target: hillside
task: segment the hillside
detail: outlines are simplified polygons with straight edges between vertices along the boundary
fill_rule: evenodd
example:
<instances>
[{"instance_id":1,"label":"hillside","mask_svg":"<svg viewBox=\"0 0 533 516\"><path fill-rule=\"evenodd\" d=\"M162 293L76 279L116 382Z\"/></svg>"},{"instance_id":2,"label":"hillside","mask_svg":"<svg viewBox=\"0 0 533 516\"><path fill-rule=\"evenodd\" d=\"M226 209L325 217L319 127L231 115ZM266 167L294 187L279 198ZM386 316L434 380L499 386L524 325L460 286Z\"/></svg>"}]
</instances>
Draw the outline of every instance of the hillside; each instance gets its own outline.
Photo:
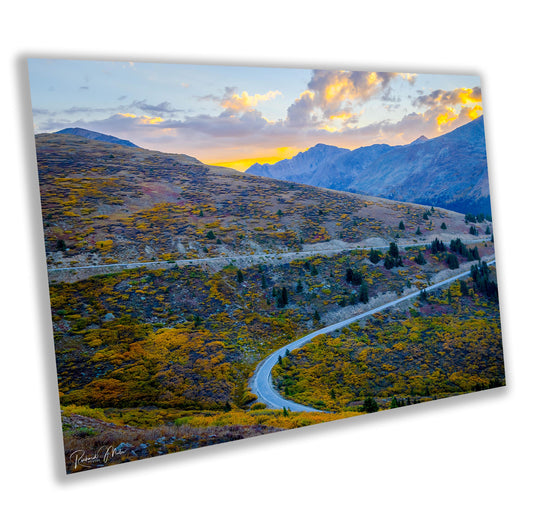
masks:
<instances>
[{"instance_id":1,"label":"hillside","mask_svg":"<svg viewBox=\"0 0 533 516\"><path fill-rule=\"evenodd\" d=\"M62 267L235 256L312 250L318 247L385 246L394 238L405 244L428 241L436 236L447 239L468 235L469 227L458 213L436 209L429 219L426 207L253 176L225 168L208 166L189 156L131 148L72 135L44 134L36 136L36 143L47 259L50 269ZM405 230L399 230L400 221L404 224Z\"/></svg>"},{"instance_id":2,"label":"hillside","mask_svg":"<svg viewBox=\"0 0 533 516\"><path fill-rule=\"evenodd\" d=\"M93 131L81 128L67 128L56 132L55 134L67 134L77 136L79 136L93 140L116 144L128 147L138 148L139 147L128 140L120 139L112 135L108 135Z\"/></svg>"},{"instance_id":3,"label":"hillside","mask_svg":"<svg viewBox=\"0 0 533 516\"><path fill-rule=\"evenodd\" d=\"M414 289L422 289L459 269L467 270L475 260L493 256L492 224L485 220L468 221L459 213L247 175L230 169L206 166L192 157L131 148L72 135L38 135L36 139L58 382L63 417L67 472L131 460L357 415L350 405L328 413L311 414L267 409L250 390L249 381L258 363L274 351L317 328L349 318ZM103 446L115 452L110 462L96 453L95 461L80 467L72 450L101 450ZM75 266L99 264L80 278ZM470 244L443 244L459 237ZM224 258L222 262L200 261L202 257ZM144 266L145 260L156 258L164 262ZM253 260L263 254L271 260ZM133 265L114 268L116 262Z\"/></svg>"},{"instance_id":4,"label":"hillside","mask_svg":"<svg viewBox=\"0 0 533 516\"><path fill-rule=\"evenodd\" d=\"M272 165L254 165L246 171L251 174L272 177L340 190L441 207L464 213L490 213L490 204L483 116L438 138L428 139L422 136L410 144L402 146L374 145L353 150L341 149L320 144L288 160L284 160Z\"/></svg>"}]
</instances>

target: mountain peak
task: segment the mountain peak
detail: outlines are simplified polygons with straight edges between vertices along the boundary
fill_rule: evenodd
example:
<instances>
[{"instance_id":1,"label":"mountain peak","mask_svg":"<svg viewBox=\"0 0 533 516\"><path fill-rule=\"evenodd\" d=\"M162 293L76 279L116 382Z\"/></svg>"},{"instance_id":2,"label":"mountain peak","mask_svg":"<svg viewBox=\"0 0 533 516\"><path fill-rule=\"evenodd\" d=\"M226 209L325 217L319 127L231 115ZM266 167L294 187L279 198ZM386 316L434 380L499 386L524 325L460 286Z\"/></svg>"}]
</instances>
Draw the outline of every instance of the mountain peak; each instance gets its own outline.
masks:
<instances>
[{"instance_id":1,"label":"mountain peak","mask_svg":"<svg viewBox=\"0 0 533 516\"><path fill-rule=\"evenodd\" d=\"M130 141L122 139L109 135L77 127L75 128L66 128L53 134L66 134L84 137L93 140L99 141L103 141L109 143L116 144L128 147L140 148Z\"/></svg>"},{"instance_id":2,"label":"mountain peak","mask_svg":"<svg viewBox=\"0 0 533 516\"><path fill-rule=\"evenodd\" d=\"M429 140L428 138L423 135L422 135L416 139L413 141L412 141L410 145L416 144L423 143Z\"/></svg>"}]
</instances>

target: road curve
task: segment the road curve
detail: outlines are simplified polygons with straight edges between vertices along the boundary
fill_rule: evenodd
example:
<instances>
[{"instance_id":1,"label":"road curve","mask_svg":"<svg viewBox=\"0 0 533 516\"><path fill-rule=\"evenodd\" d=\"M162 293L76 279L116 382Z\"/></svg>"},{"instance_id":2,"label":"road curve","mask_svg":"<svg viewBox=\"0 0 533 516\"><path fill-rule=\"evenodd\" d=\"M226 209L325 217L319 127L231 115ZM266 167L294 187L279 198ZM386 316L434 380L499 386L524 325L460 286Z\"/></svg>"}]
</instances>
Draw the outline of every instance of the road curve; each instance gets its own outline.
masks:
<instances>
[{"instance_id":1,"label":"road curve","mask_svg":"<svg viewBox=\"0 0 533 516\"><path fill-rule=\"evenodd\" d=\"M300 404L284 398L274 389L271 374L272 369L278 360L278 356L283 357L288 350L290 352L296 349L300 348L317 336L323 334L327 334L351 324L363 318L374 314L396 305L407 300L412 299L420 295L421 289L370 310L334 324L324 327L288 344L277 350L266 358L258 365L250 382L250 387L252 392L257 395L259 401L265 403L269 408L280 409L285 407L293 411L321 412L318 409ZM470 270L457 275L429 286L424 289L426 292L438 289L447 284L470 275ZM494 264L496 260L487 261L488 266Z\"/></svg>"}]
</instances>

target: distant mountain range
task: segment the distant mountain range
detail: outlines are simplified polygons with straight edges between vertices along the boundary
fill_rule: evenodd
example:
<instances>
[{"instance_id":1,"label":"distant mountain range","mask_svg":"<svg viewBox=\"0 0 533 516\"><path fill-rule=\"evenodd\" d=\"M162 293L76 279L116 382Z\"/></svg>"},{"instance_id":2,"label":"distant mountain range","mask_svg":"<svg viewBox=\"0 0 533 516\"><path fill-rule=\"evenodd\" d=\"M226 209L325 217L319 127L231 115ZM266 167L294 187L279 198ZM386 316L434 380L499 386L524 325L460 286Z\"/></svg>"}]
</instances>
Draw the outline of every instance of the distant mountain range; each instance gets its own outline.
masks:
<instances>
[{"instance_id":1,"label":"distant mountain range","mask_svg":"<svg viewBox=\"0 0 533 516\"><path fill-rule=\"evenodd\" d=\"M441 207L463 213L491 213L490 203L485 138L483 116L446 134L432 139L421 136L410 144L402 146L392 146L380 144L350 150L322 144L318 144L292 158L270 165L253 164L246 172L250 174L385 198Z\"/></svg>"},{"instance_id":2,"label":"distant mountain range","mask_svg":"<svg viewBox=\"0 0 533 516\"><path fill-rule=\"evenodd\" d=\"M67 128L56 132L55 134L66 134L84 137L93 140L102 141L129 147L140 148L129 140L120 139L111 135L108 135L93 131L88 130L81 128Z\"/></svg>"}]
</instances>

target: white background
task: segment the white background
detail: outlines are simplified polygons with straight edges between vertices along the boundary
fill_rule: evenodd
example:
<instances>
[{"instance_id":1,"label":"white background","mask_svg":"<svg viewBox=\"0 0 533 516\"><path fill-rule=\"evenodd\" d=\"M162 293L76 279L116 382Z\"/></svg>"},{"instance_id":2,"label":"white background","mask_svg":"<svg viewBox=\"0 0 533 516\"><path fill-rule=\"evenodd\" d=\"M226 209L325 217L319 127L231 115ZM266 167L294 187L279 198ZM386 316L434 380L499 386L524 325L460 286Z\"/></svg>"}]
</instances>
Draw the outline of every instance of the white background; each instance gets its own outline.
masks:
<instances>
[{"instance_id":1,"label":"white background","mask_svg":"<svg viewBox=\"0 0 533 516\"><path fill-rule=\"evenodd\" d=\"M36 514L51 510L56 514L147 514L152 513L229 514L531 514L531 406L531 264L532 241L531 88L532 82L530 17L523 2L407 1L377 2L241 2L119 2L9 2L2 12L2 123L2 203L2 435L0 440L3 502L8 514ZM38 191L25 60L31 56L290 66L409 72L451 72L481 74L497 252L507 379L507 388L208 448L70 476L64 475Z\"/></svg>"}]
</instances>

